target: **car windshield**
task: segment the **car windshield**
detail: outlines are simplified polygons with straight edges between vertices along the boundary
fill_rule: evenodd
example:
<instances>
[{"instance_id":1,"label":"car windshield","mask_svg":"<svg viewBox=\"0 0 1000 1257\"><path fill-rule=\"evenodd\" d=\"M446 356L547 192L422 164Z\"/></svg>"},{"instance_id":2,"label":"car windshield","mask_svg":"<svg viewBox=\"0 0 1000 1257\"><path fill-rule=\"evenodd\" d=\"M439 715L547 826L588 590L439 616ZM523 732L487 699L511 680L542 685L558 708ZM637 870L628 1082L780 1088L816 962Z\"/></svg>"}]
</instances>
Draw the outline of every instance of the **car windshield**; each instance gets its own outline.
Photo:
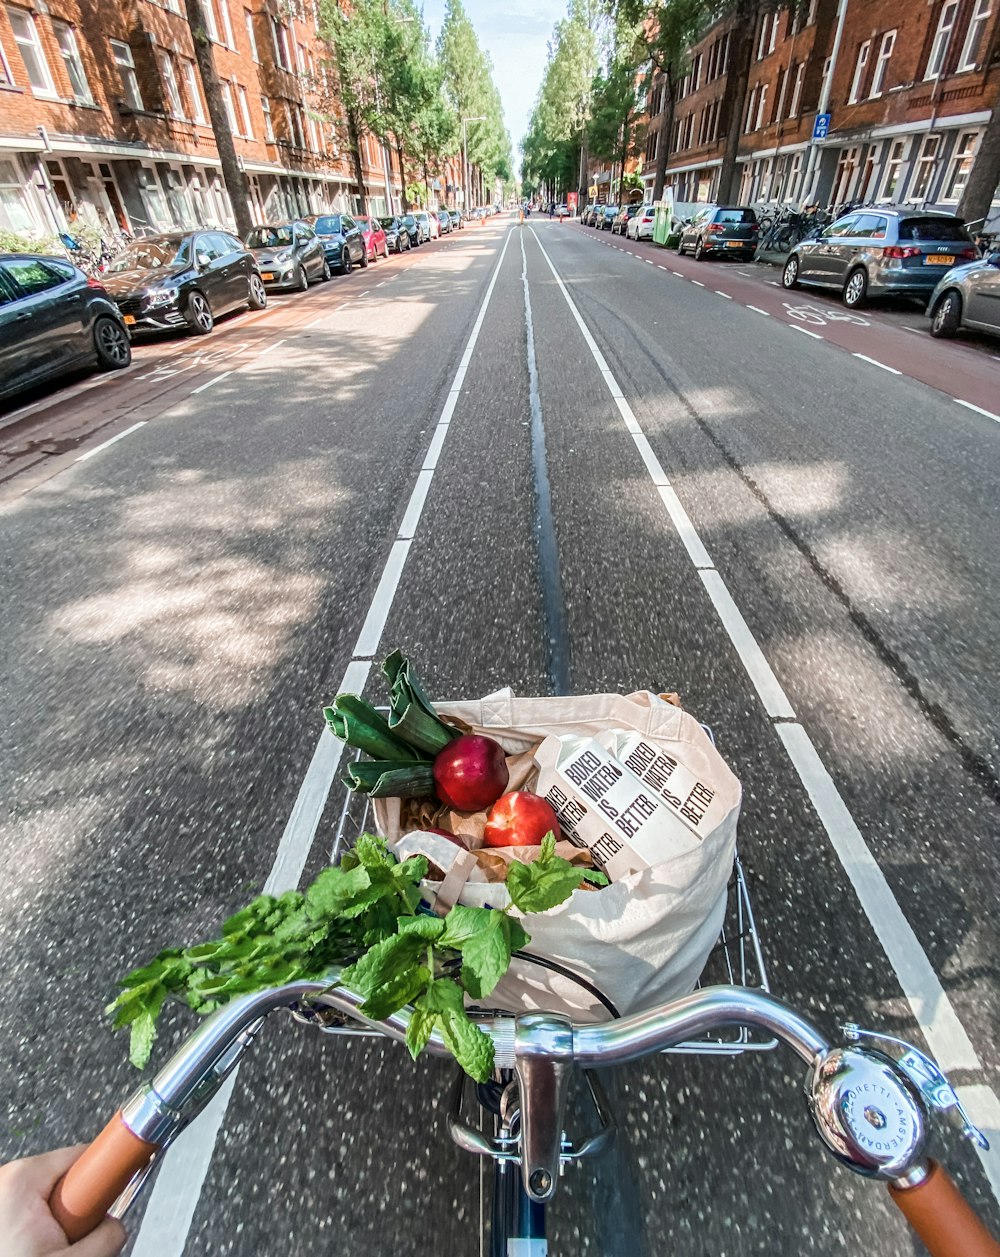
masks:
<instances>
[{"instance_id":1,"label":"car windshield","mask_svg":"<svg viewBox=\"0 0 1000 1257\"><path fill-rule=\"evenodd\" d=\"M928 217L901 219L899 226L899 239L914 241L944 241L969 242L970 238L963 225L956 219L948 217Z\"/></svg>"},{"instance_id":2,"label":"car windshield","mask_svg":"<svg viewBox=\"0 0 1000 1257\"><path fill-rule=\"evenodd\" d=\"M156 270L189 264L190 258L190 238L170 238L161 240L147 240L133 244L111 263L110 272L120 272L135 270Z\"/></svg>"},{"instance_id":3,"label":"car windshield","mask_svg":"<svg viewBox=\"0 0 1000 1257\"><path fill-rule=\"evenodd\" d=\"M317 234L330 235L339 233L341 229L341 221L339 215L319 216L315 223L315 230Z\"/></svg>"},{"instance_id":4,"label":"car windshield","mask_svg":"<svg viewBox=\"0 0 1000 1257\"><path fill-rule=\"evenodd\" d=\"M720 223L743 224L752 224L757 222L755 212L751 209L724 209L718 211L716 215L716 221Z\"/></svg>"},{"instance_id":5,"label":"car windshield","mask_svg":"<svg viewBox=\"0 0 1000 1257\"><path fill-rule=\"evenodd\" d=\"M253 229L247 237L247 244L249 248L275 248L293 244L294 232L290 224L281 226L262 226Z\"/></svg>"},{"instance_id":6,"label":"car windshield","mask_svg":"<svg viewBox=\"0 0 1000 1257\"><path fill-rule=\"evenodd\" d=\"M383 229L389 229L395 227L395 219L391 217L380 218L379 221Z\"/></svg>"}]
</instances>

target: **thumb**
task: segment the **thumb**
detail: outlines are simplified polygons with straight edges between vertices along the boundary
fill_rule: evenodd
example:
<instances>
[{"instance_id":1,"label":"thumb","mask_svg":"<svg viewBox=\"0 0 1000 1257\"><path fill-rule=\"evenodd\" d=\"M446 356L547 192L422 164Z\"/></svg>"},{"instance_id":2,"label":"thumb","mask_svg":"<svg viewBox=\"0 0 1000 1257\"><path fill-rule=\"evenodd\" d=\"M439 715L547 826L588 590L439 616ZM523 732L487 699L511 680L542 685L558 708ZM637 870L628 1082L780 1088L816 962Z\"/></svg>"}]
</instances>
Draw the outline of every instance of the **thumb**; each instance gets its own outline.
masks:
<instances>
[{"instance_id":1,"label":"thumb","mask_svg":"<svg viewBox=\"0 0 1000 1257\"><path fill-rule=\"evenodd\" d=\"M111 1217L106 1217L99 1226L82 1239L65 1250L68 1257L114 1257L122 1251L127 1239L127 1234L121 1222Z\"/></svg>"}]
</instances>

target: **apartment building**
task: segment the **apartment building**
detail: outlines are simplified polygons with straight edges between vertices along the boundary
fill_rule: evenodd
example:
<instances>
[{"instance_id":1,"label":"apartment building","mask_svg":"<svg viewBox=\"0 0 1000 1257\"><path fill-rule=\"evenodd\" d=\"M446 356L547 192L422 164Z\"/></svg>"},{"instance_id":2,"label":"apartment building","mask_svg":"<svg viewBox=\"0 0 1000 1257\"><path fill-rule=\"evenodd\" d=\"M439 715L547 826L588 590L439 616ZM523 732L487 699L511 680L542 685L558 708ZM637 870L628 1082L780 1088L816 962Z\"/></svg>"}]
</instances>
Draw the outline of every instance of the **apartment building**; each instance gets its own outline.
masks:
<instances>
[{"instance_id":1,"label":"apartment building","mask_svg":"<svg viewBox=\"0 0 1000 1257\"><path fill-rule=\"evenodd\" d=\"M84 222L104 232L119 227L128 231L235 224L203 96L183 0L22 0L0 4L0 229L43 236ZM246 174L251 215L255 220L358 207L354 162L346 147L322 43L318 38L316 5L294 0L202 0L236 152ZM371 211L380 212L400 195L400 176L370 135L362 137L363 174Z\"/></svg>"},{"instance_id":2,"label":"apartment building","mask_svg":"<svg viewBox=\"0 0 1000 1257\"><path fill-rule=\"evenodd\" d=\"M903 0L846 0L840 40L837 47L838 0L815 0L798 20L786 11L762 15L754 34L754 56L741 123L741 200L817 201L835 205L854 200L874 200L955 210L963 191L986 123L1000 99L1000 0L930 0L917 4ZM733 111L731 65L734 34L726 23L718 23L692 48L691 69L676 105L667 180L677 201L714 199L728 124ZM651 187L661 128L651 128L642 178ZM830 125L826 137L813 141L814 121L824 97ZM662 84L653 84L653 104L662 101ZM1000 195L994 206L1000 217Z\"/></svg>"}]
</instances>

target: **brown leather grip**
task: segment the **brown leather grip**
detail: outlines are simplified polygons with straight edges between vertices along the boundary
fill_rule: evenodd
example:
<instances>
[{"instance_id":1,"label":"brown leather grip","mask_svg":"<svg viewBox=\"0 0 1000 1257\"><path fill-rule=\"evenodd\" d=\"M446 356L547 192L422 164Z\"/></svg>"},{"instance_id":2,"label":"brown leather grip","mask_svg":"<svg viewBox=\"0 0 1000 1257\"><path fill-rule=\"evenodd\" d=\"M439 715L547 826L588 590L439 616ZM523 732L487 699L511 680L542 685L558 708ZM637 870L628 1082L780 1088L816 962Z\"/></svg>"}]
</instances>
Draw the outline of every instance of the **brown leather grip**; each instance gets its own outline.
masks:
<instances>
[{"instance_id":1,"label":"brown leather grip","mask_svg":"<svg viewBox=\"0 0 1000 1257\"><path fill-rule=\"evenodd\" d=\"M932 1257L1000 1257L1000 1243L994 1240L947 1173L936 1161L930 1161L930 1174L920 1185L910 1188L889 1187L890 1194Z\"/></svg>"},{"instance_id":2,"label":"brown leather grip","mask_svg":"<svg viewBox=\"0 0 1000 1257\"><path fill-rule=\"evenodd\" d=\"M125 1125L119 1111L54 1187L49 1203L51 1211L72 1244L91 1232L105 1217L108 1210L136 1172L145 1166L157 1149L156 1145L141 1140Z\"/></svg>"}]
</instances>

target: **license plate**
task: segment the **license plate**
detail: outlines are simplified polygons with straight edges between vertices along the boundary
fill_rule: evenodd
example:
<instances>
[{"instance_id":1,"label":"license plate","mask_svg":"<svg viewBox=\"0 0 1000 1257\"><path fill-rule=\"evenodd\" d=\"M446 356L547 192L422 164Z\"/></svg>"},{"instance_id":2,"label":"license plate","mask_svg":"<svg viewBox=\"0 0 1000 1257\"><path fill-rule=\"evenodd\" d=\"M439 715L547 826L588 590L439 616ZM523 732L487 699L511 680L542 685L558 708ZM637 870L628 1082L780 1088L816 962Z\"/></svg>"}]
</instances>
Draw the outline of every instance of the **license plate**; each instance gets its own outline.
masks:
<instances>
[{"instance_id":1,"label":"license plate","mask_svg":"<svg viewBox=\"0 0 1000 1257\"><path fill-rule=\"evenodd\" d=\"M736 240L726 242L728 248L739 248L744 246L744 242Z\"/></svg>"},{"instance_id":2,"label":"license plate","mask_svg":"<svg viewBox=\"0 0 1000 1257\"><path fill-rule=\"evenodd\" d=\"M264 281L274 281L274 274L270 272L265 272L261 274Z\"/></svg>"},{"instance_id":3,"label":"license plate","mask_svg":"<svg viewBox=\"0 0 1000 1257\"><path fill-rule=\"evenodd\" d=\"M929 255L925 258L925 264L938 265L950 265L954 264L955 259L954 255L935 254Z\"/></svg>"},{"instance_id":4,"label":"license plate","mask_svg":"<svg viewBox=\"0 0 1000 1257\"><path fill-rule=\"evenodd\" d=\"M123 315L124 323L129 326L136 324L136 320L135 316L130 314Z\"/></svg>"}]
</instances>

